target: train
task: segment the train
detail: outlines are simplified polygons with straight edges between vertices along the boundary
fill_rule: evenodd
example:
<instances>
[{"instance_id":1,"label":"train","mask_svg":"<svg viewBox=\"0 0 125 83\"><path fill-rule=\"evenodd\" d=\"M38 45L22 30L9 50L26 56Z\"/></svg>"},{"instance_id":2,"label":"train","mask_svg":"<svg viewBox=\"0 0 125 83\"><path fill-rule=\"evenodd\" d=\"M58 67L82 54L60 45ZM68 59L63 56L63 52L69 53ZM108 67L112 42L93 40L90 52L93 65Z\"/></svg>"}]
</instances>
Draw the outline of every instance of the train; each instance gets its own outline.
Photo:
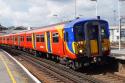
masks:
<instances>
[{"instance_id":1,"label":"train","mask_svg":"<svg viewBox=\"0 0 125 83\"><path fill-rule=\"evenodd\" d=\"M107 21L99 18L92 18L88 19L80 18L79 19L75 19L71 21L64 22L50 25L48 26L40 27L36 29L26 31L18 33L4 35L0 36L0 45L9 46L13 48L21 50L32 53L37 56L42 57L56 61L66 65L74 69L78 69L84 66L89 65L95 63L99 64L108 63L109 60L111 59L110 54L110 44L109 35L110 37L109 29L109 25Z\"/></svg>"}]
</instances>

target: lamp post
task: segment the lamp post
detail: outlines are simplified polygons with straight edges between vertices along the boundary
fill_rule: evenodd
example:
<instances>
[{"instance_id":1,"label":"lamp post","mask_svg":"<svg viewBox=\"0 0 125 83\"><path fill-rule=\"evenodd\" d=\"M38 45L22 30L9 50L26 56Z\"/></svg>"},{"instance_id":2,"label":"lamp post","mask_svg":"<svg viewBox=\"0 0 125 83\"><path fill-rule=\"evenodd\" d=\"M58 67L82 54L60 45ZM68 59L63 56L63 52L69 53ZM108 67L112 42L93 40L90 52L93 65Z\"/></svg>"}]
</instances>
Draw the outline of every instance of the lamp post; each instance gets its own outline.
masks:
<instances>
[{"instance_id":1,"label":"lamp post","mask_svg":"<svg viewBox=\"0 0 125 83\"><path fill-rule=\"evenodd\" d=\"M57 14L53 14L53 17L55 17L55 20L58 21L58 18L57 20L58 16Z\"/></svg>"},{"instance_id":2,"label":"lamp post","mask_svg":"<svg viewBox=\"0 0 125 83\"><path fill-rule=\"evenodd\" d=\"M113 10L114 16L114 27L116 24L116 10Z\"/></svg>"},{"instance_id":3,"label":"lamp post","mask_svg":"<svg viewBox=\"0 0 125 83\"><path fill-rule=\"evenodd\" d=\"M118 0L118 15L119 27L119 50L121 50L121 22L120 9L120 1L125 1L125 0Z\"/></svg>"},{"instance_id":4,"label":"lamp post","mask_svg":"<svg viewBox=\"0 0 125 83\"><path fill-rule=\"evenodd\" d=\"M63 22L63 18L64 18L66 17L62 17L62 18L58 16L60 15L57 14L53 14L53 17L55 17L57 22Z\"/></svg>"},{"instance_id":5,"label":"lamp post","mask_svg":"<svg viewBox=\"0 0 125 83\"><path fill-rule=\"evenodd\" d=\"M95 1L96 3L96 16L98 16L98 0L92 0L90 1Z\"/></svg>"},{"instance_id":6,"label":"lamp post","mask_svg":"<svg viewBox=\"0 0 125 83\"><path fill-rule=\"evenodd\" d=\"M75 0L75 19L77 16L77 1Z\"/></svg>"}]
</instances>

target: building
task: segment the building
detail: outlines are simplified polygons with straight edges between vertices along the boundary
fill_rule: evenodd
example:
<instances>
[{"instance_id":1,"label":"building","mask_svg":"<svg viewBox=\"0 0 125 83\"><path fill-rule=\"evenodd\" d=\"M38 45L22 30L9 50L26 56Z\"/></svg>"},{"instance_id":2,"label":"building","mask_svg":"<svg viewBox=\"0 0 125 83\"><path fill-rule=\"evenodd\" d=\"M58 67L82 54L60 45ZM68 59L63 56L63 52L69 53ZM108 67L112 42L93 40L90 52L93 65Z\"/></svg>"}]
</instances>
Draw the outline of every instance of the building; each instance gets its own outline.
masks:
<instances>
[{"instance_id":1,"label":"building","mask_svg":"<svg viewBox=\"0 0 125 83\"><path fill-rule=\"evenodd\" d=\"M113 42L118 42L119 40L119 26L110 26L110 41ZM121 29L121 42L125 42L125 26L122 26Z\"/></svg>"},{"instance_id":2,"label":"building","mask_svg":"<svg viewBox=\"0 0 125 83\"><path fill-rule=\"evenodd\" d=\"M5 27L0 24L0 36L2 34L6 34L6 30L7 30L9 29Z\"/></svg>"},{"instance_id":3,"label":"building","mask_svg":"<svg viewBox=\"0 0 125 83\"><path fill-rule=\"evenodd\" d=\"M17 26L19 27L12 26L7 28L5 29L6 28L2 29L4 28L1 29L1 34L0 35L3 35L12 33L12 34L24 31L30 30L30 28L29 27Z\"/></svg>"}]
</instances>

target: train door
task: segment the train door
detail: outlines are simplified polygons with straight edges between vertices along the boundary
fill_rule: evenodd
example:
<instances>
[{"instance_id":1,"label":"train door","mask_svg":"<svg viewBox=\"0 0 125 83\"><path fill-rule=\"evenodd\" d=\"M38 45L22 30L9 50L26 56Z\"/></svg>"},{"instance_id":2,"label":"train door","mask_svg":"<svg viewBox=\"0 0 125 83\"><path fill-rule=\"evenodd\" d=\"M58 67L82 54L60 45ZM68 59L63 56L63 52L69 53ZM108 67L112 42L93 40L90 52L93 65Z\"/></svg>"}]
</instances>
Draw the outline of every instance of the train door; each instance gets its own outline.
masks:
<instances>
[{"instance_id":1,"label":"train door","mask_svg":"<svg viewBox=\"0 0 125 83\"><path fill-rule=\"evenodd\" d=\"M34 33L32 33L32 43L33 49L36 49L36 38Z\"/></svg>"},{"instance_id":2,"label":"train door","mask_svg":"<svg viewBox=\"0 0 125 83\"><path fill-rule=\"evenodd\" d=\"M19 35L18 36L18 46L20 46L20 44L21 40L19 39L21 39Z\"/></svg>"},{"instance_id":3,"label":"train door","mask_svg":"<svg viewBox=\"0 0 125 83\"><path fill-rule=\"evenodd\" d=\"M12 36L12 45L14 45L14 36Z\"/></svg>"},{"instance_id":4,"label":"train door","mask_svg":"<svg viewBox=\"0 0 125 83\"><path fill-rule=\"evenodd\" d=\"M51 53L51 49L50 40L50 32L48 30L47 35L47 40L48 52Z\"/></svg>"},{"instance_id":5,"label":"train door","mask_svg":"<svg viewBox=\"0 0 125 83\"><path fill-rule=\"evenodd\" d=\"M101 45L102 47L101 42L101 35L100 31L101 33L100 28L101 30L100 25L98 22L86 22L84 26L85 36L87 51L87 55L90 55L88 56L93 55L102 55L102 54Z\"/></svg>"}]
</instances>

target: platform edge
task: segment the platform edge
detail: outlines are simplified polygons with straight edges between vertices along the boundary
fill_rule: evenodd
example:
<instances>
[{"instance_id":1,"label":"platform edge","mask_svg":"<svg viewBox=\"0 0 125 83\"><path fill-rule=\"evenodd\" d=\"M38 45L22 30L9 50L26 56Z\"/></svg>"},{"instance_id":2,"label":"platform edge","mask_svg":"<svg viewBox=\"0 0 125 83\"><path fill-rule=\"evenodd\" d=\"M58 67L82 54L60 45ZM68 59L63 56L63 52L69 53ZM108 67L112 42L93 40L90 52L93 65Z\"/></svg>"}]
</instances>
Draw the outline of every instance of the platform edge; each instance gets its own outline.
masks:
<instances>
[{"instance_id":1,"label":"platform edge","mask_svg":"<svg viewBox=\"0 0 125 83\"><path fill-rule=\"evenodd\" d=\"M38 79L27 70L22 64L13 57L7 52L2 49L1 50L5 53L14 61L26 72L29 77L31 77L31 80L32 78L35 82L36 83L41 83Z\"/></svg>"}]
</instances>

